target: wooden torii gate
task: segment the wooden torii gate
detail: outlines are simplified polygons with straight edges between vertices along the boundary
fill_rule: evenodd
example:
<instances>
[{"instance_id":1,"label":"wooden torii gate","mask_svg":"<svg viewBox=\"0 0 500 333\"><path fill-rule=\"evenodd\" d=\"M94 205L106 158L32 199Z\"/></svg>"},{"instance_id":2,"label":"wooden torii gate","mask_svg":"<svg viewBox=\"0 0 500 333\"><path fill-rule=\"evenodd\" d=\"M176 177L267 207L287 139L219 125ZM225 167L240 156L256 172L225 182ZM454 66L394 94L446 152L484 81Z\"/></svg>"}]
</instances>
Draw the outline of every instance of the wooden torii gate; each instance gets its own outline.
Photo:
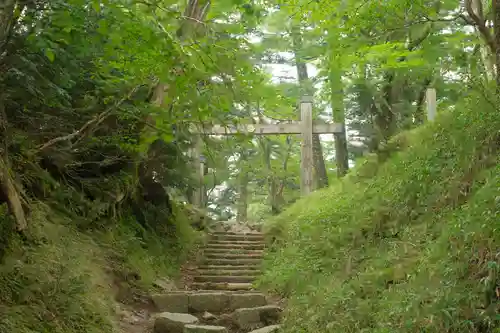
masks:
<instances>
[{"instance_id":1,"label":"wooden torii gate","mask_svg":"<svg viewBox=\"0 0 500 333\"><path fill-rule=\"evenodd\" d=\"M300 106L300 121L289 121L285 123L273 124L240 124L236 126L229 127L220 125L206 126L199 126L191 132L194 134L203 135L235 135L240 134L265 135L288 134L302 134L301 147L301 194L304 196L313 191L313 175L314 171L312 139L313 133L322 134L342 133L343 128L342 124L334 123L326 123L312 120L312 104L313 100L311 96L305 96L301 99ZM199 185L197 189L193 194L191 200L193 204L199 207L203 201L204 197L204 161L201 160L201 140L197 140L196 146L191 150L190 154L196 164L195 168Z\"/></svg>"}]
</instances>

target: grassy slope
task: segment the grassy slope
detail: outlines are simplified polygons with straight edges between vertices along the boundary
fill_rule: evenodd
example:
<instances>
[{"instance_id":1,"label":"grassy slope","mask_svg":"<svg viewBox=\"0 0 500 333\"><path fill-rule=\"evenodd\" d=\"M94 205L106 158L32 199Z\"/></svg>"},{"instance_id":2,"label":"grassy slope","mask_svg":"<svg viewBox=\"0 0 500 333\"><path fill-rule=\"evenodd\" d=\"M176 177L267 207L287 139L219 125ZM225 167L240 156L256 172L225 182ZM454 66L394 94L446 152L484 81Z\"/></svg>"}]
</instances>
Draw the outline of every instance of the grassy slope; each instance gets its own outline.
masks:
<instances>
[{"instance_id":1,"label":"grassy slope","mask_svg":"<svg viewBox=\"0 0 500 333\"><path fill-rule=\"evenodd\" d=\"M167 242L151 234L147 236L147 241L142 241L134 235L133 226L138 224L123 222L105 231L89 233L78 232L69 220L39 204L34 211L31 221L28 239L23 241L14 237L2 264L0 264L0 332L33 333L105 333L118 332L115 313L116 305L115 299L126 274L132 272L139 275L141 279L132 286L141 290L151 289L154 280L161 277L173 276L177 272L180 261L191 243L196 237L186 221L179 220L177 224L178 239Z\"/></svg>"},{"instance_id":2,"label":"grassy slope","mask_svg":"<svg viewBox=\"0 0 500 333\"><path fill-rule=\"evenodd\" d=\"M500 332L500 319L493 314L500 309L499 303L488 300L494 290L488 276L500 286L498 267L500 259L500 169L498 165L500 114L485 102L471 97L452 114L443 114L437 122L400 136L397 141L406 147L381 164L368 159L341 183L303 199L268 224L267 231L278 240L266 259L266 271L260 282L263 286L289 297L284 332L440 332Z\"/></svg>"}]
</instances>

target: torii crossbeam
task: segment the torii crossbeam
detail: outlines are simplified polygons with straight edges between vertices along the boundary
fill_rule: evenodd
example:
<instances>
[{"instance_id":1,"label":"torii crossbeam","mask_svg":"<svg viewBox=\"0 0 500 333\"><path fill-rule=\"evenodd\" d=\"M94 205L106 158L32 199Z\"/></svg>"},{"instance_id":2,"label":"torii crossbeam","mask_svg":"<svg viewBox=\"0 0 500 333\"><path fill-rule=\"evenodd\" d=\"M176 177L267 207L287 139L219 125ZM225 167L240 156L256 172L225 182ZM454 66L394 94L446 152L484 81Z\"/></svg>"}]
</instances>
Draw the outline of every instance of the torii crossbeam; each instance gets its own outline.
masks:
<instances>
[{"instance_id":1,"label":"torii crossbeam","mask_svg":"<svg viewBox=\"0 0 500 333\"><path fill-rule=\"evenodd\" d=\"M274 124L257 124L219 125L211 125L199 126L192 129L192 134L205 135L268 135L291 134L302 134L301 147L301 192L303 197L313 191L313 171L314 173L312 138L313 134L326 134L341 133L344 125L336 123L326 123L312 120L312 97L308 96L304 96L301 100L300 105L300 112L301 116L300 121L289 121L284 123ZM203 173L204 167L197 165L196 169L200 185L199 189L194 194L192 200L195 205L200 205L203 201ZM200 147L198 143L198 148L193 149L191 155L195 160L203 163L200 159Z\"/></svg>"}]
</instances>

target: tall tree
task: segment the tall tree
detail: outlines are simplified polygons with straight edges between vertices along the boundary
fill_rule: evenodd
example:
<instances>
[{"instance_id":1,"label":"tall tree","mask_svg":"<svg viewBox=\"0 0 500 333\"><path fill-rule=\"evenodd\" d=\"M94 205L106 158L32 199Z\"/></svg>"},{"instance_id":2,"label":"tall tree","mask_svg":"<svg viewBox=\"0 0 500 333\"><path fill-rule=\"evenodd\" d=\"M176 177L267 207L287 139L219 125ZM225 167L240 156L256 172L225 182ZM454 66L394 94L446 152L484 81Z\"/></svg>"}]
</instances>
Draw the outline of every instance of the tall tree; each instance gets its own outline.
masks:
<instances>
[{"instance_id":1,"label":"tall tree","mask_svg":"<svg viewBox=\"0 0 500 333\"><path fill-rule=\"evenodd\" d=\"M305 52L302 38L301 27L297 24L292 23L290 31L292 42L292 47L295 59L295 64L298 78L301 89L300 88L301 95L314 95L314 90L308 74L306 61L303 56ZM313 132L313 152L315 175L315 183L318 188L322 188L328 186L328 177L319 134ZM300 118L300 109L299 111L299 120Z\"/></svg>"}]
</instances>

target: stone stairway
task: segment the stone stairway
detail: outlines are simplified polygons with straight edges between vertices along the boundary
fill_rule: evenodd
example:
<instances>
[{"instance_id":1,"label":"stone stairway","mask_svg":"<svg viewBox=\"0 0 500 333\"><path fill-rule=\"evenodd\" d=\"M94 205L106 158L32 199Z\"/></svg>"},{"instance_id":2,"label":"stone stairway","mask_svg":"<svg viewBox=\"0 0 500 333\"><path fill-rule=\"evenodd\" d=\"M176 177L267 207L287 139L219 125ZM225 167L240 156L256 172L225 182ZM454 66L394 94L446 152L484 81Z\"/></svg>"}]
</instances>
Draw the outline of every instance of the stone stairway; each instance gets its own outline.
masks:
<instances>
[{"instance_id":1,"label":"stone stairway","mask_svg":"<svg viewBox=\"0 0 500 333\"><path fill-rule=\"evenodd\" d=\"M260 265L262 260L264 247L264 239L262 234L258 233L249 233L245 234L239 233L215 232L212 235L203 252L203 259L199 266L198 273L191 288L195 289L252 290L252 283L260 273Z\"/></svg>"},{"instance_id":2,"label":"stone stairway","mask_svg":"<svg viewBox=\"0 0 500 333\"><path fill-rule=\"evenodd\" d=\"M214 232L205 246L202 258L198 265L197 273L189 291L178 291L161 294L153 295L153 301L159 313L155 316L153 333L201 333L216 332L227 333L231 332L244 333L267 333L276 332L279 328L278 322L281 316L281 309L277 306L269 304L264 294L254 291L252 284L260 273L260 267L265 246L263 234L257 233Z\"/></svg>"}]
</instances>

